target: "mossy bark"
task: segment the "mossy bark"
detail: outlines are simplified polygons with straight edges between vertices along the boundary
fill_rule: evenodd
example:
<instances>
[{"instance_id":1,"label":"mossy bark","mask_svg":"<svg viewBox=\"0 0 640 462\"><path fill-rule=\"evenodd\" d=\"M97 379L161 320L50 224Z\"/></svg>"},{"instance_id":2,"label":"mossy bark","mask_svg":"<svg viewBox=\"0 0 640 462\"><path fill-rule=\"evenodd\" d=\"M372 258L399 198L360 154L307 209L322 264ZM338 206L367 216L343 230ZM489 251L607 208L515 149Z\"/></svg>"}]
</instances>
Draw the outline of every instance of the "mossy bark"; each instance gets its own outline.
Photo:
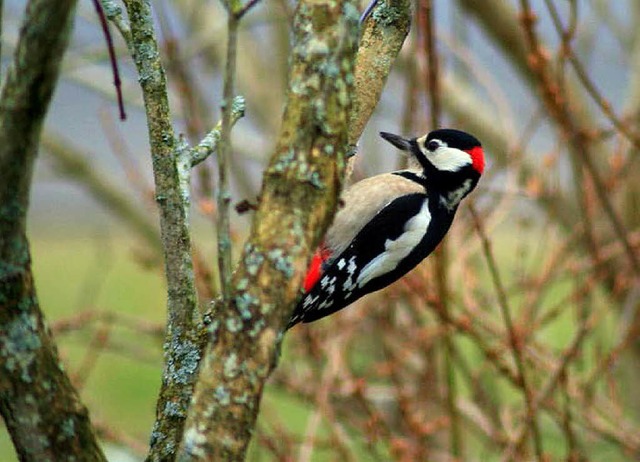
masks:
<instances>
[{"instance_id":1,"label":"mossy bark","mask_svg":"<svg viewBox=\"0 0 640 462\"><path fill-rule=\"evenodd\" d=\"M299 288L310 256L332 219L337 207L345 169L345 156L360 136L378 101L394 60L409 30L410 14L409 4L406 0L380 2L366 26L356 54L358 12L353 1L306 0L298 5L294 22L294 36L287 100L277 146L265 173L259 206L253 221L252 231L232 280L230 301L217 306L211 328L212 340L206 351L182 443L179 460L243 460L255 423L264 384L276 364L282 333L300 293Z\"/></svg>"},{"instance_id":2,"label":"mossy bark","mask_svg":"<svg viewBox=\"0 0 640 462\"><path fill-rule=\"evenodd\" d=\"M365 23L363 28L356 60L355 75L355 92L349 134L349 139L352 144L357 142L377 105L392 67L409 31L411 17L410 4L409 0L379 0L370 17Z\"/></svg>"},{"instance_id":3,"label":"mossy bark","mask_svg":"<svg viewBox=\"0 0 640 462\"><path fill-rule=\"evenodd\" d=\"M357 37L357 10L353 1L306 0L298 5L294 22L294 40L287 101L278 143L265 174L258 209L254 218L250 237L242 253L239 266L232 278L231 298L227 306L218 307L212 326L212 340L206 352L182 444L179 460L243 460L256 419L263 387L276 362L281 336L296 301L309 256L329 224L336 209L344 172L352 101L353 77Z\"/></svg>"},{"instance_id":4,"label":"mossy bark","mask_svg":"<svg viewBox=\"0 0 640 462\"><path fill-rule=\"evenodd\" d=\"M26 235L26 219L32 175L42 125L58 78L61 59L67 47L76 4L75 0L48 1L33 0L28 3L15 54L7 73L0 100L0 409L20 460L27 461L79 460L96 461L105 460L89 421L88 414L61 365L55 345L41 312L34 285L28 241Z\"/></svg>"},{"instance_id":5,"label":"mossy bark","mask_svg":"<svg viewBox=\"0 0 640 462\"><path fill-rule=\"evenodd\" d=\"M155 34L150 0L125 0L130 26L132 51L144 99L155 184L155 197L159 208L162 246L164 254L167 283L167 325L164 346L165 361L160 392L156 408L156 419L151 437L151 446L147 461L172 460L180 440L200 361L205 339L199 327L199 312L194 280L191 241L188 218L189 200L189 184L183 180L192 166L186 158L190 149L175 136L168 98L166 79Z\"/></svg>"}]
</instances>

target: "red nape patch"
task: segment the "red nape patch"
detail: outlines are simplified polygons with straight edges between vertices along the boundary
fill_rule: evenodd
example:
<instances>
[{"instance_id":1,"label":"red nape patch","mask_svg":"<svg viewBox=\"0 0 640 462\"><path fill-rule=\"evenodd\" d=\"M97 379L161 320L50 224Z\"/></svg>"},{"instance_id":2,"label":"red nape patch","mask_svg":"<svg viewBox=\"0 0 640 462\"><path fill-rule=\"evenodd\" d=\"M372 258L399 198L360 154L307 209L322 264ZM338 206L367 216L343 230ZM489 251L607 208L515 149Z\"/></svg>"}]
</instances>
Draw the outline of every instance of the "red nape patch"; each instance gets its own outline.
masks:
<instances>
[{"instance_id":1,"label":"red nape patch","mask_svg":"<svg viewBox=\"0 0 640 462\"><path fill-rule=\"evenodd\" d=\"M485 160L483 148L479 146L476 146L471 149L466 151L472 158L472 166L478 173L482 174L484 170L485 166Z\"/></svg>"},{"instance_id":2,"label":"red nape patch","mask_svg":"<svg viewBox=\"0 0 640 462\"><path fill-rule=\"evenodd\" d=\"M318 249L312 258L304 281L304 291L309 292L318 281L322 274L322 266L325 261L330 257L331 253L327 250L321 247L322 248Z\"/></svg>"}]
</instances>

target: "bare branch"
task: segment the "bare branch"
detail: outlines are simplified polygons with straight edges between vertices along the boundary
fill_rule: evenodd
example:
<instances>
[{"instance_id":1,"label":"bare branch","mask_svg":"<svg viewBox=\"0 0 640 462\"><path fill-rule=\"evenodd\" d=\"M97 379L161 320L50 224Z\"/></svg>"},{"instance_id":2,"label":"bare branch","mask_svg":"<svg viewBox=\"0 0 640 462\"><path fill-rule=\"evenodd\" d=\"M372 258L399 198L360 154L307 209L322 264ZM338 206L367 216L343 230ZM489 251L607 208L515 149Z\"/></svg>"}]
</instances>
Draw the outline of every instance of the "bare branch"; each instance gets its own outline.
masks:
<instances>
[{"instance_id":1,"label":"bare branch","mask_svg":"<svg viewBox=\"0 0 640 462\"><path fill-rule=\"evenodd\" d=\"M221 137L221 130L222 122L219 122L202 140L199 144L192 149L189 154L191 166L194 167L206 159L210 155L218 149ZM238 120L244 116L245 106L244 97L238 96L233 99L231 106L231 119L230 124L233 126Z\"/></svg>"},{"instance_id":2,"label":"bare branch","mask_svg":"<svg viewBox=\"0 0 640 462\"><path fill-rule=\"evenodd\" d=\"M0 350L0 409L20 460L105 460L89 421L88 414L62 367L55 344L45 323L35 291L29 246L26 236L26 219L32 175L41 129L59 74L61 61L68 44L76 4L75 0L52 2L44 0L30 0L26 6L25 17L16 50L0 95L0 236Z\"/></svg>"},{"instance_id":3,"label":"bare branch","mask_svg":"<svg viewBox=\"0 0 640 462\"><path fill-rule=\"evenodd\" d=\"M353 2L302 1L298 6L294 27L294 58L290 75L290 90L278 144L265 175L260 203L253 222L252 233L240 259L241 264L232 278L232 295L228 307L220 303L214 312L215 319L211 327L212 339L203 362L178 460L243 460L257 414L264 383L275 366L282 332L290 316L308 259L335 210L345 168L358 15Z\"/></svg>"},{"instance_id":4,"label":"bare branch","mask_svg":"<svg viewBox=\"0 0 640 462\"><path fill-rule=\"evenodd\" d=\"M205 339L198 327L200 320L194 277L191 242L188 219L190 191L179 161L188 148L184 143L176 139L171 119L165 75L161 61L149 2L144 0L125 0L130 23L133 56L137 69L145 105L156 191L156 200L159 206L161 235L164 251L168 293L167 305L168 319L164 345L165 359L161 390L156 409L156 418L151 439L151 447L148 460L167 460L173 457L181 436L187 409L189 404Z\"/></svg>"},{"instance_id":5,"label":"bare branch","mask_svg":"<svg viewBox=\"0 0 640 462\"><path fill-rule=\"evenodd\" d=\"M230 216L230 204L231 200L228 181L231 147L231 137L232 101L234 95L239 18L235 14L233 7L233 2L229 2L228 10L227 32L228 30L226 60L224 68L224 79L222 101L222 117L220 133L220 145L217 158L218 168L218 185L216 194L217 210L216 218L218 270L220 281L220 289L223 301L228 304L231 289L230 285L232 266Z\"/></svg>"},{"instance_id":6,"label":"bare branch","mask_svg":"<svg viewBox=\"0 0 640 462\"><path fill-rule=\"evenodd\" d=\"M491 243L487 237L484 230L483 224L473 206L470 204L469 209L474 220L474 224L483 244L483 250L495 289L507 332L509 342L518 374L518 383L522 390L527 411L526 416L526 425L530 427L533 439L537 460L541 462L544 460L543 454L542 441L539 428L536 417L536 408L533 402L533 396L531 386L527 376L523 351L524 346L517 335L511 312L505 290L491 247ZM519 446L515 446L514 453L519 449ZM508 460L513 460L513 455L511 455Z\"/></svg>"},{"instance_id":7,"label":"bare branch","mask_svg":"<svg viewBox=\"0 0 640 462\"><path fill-rule=\"evenodd\" d=\"M131 31L129 25L123 17L121 7L112 0L101 0L103 10L108 20L112 22L115 25L130 51L132 50Z\"/></svg>"},{"instance_id":8,"label":"bare branch","mask_svg":"<svg viewBox=\"0 0 640 462\"><path fill-rule=\"evenodd\" d=\"M118 64L114 49L112 37L109 29L105 13L101 5L100 0L93 0L96 12L99 18L102 29L105 37L114 78L114 86L116 90L116 97L118 104L119 114L122 121L126 120L126 116L121 87L121 82Z\"/></svg>"},{"instance_id":9,"label":"bare branch","mask_svg":"<svg viewBox=\"0 0 640 462\"><path fill-rule=\"evenodd\" d=\"M364 24L364 28L361 35L355 67L355 90L354 105L350 122L349 141L352 145L357 142L379 101L381 94L396 58L409 31L411 14L409 0L379 0L373 10L370 17Z\"/></svg>"}]
</instances>

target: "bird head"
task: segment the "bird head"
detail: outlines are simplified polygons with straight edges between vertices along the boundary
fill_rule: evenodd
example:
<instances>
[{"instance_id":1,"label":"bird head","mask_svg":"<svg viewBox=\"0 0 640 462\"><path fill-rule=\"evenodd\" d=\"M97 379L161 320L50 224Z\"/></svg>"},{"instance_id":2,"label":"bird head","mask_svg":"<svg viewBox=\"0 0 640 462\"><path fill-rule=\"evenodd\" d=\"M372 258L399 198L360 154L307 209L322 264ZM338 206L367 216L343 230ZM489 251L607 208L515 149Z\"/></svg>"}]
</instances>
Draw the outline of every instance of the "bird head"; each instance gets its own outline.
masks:
<instances>
[{"instance_id":1,"label":"bird head","mask_svg":"<svg viewBox=\"0 0 640 462\"><path fill-rule=\"evenodd\" d=\"M473 136L463 131L452 129L437 129L419 138L404 138L398 135L384 132L380 133L381 137L399 149L408 152L420 165L428 176L432 173L439 172L444 174L449 173L456 173L465 171L477 174L478 179L483 172L485 165L484 153L480 142Z\"/></svg>"}]
</instances>

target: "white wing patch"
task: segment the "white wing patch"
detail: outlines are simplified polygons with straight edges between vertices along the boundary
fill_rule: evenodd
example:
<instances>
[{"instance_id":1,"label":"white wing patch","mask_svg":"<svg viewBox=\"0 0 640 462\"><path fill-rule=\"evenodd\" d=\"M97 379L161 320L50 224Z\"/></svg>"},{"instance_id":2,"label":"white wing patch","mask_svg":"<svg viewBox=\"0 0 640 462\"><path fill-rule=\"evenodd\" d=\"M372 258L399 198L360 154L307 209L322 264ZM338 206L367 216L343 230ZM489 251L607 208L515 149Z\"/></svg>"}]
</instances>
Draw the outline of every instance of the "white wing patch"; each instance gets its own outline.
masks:
<instances>
[{"instance_id":1,"label":"white wing patch","mask_svg":"<svg viewBox=\"0 0 640 462\"><path fill-rule=\"evenodd\" d=\"M428 208L428 199L425 199L420 211L407 222L402 233L397 239L393 240L388 239L385 243L385 251L381 254L372 260L363 268L358 277L357 284L360 288L370 281L378 277L393 271L404 258L415 248L425 235L431 219L431 215Z\"/></svg>"}]
</instances>

